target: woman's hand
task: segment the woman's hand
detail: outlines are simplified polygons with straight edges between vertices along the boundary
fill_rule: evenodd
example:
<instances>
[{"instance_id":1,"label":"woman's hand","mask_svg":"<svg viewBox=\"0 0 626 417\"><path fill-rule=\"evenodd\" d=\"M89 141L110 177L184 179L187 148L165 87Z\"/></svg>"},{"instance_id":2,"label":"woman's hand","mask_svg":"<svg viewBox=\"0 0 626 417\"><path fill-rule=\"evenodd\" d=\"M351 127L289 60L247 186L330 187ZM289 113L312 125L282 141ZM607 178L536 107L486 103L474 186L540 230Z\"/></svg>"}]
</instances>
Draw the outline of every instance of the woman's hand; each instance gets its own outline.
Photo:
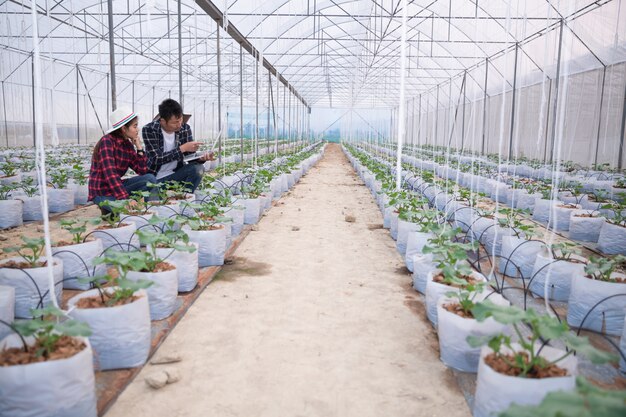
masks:
<instances>
[{"instance_id":1,"label":"woman's hand","mask_svg":"<svg viewBox=\"0 0 626 417\"><path fill-rule=\"evenodd\" d=\"M138 151L143 149L143 144L141 138L138 136L129 138Z\"/></svg>"}]
</instances>

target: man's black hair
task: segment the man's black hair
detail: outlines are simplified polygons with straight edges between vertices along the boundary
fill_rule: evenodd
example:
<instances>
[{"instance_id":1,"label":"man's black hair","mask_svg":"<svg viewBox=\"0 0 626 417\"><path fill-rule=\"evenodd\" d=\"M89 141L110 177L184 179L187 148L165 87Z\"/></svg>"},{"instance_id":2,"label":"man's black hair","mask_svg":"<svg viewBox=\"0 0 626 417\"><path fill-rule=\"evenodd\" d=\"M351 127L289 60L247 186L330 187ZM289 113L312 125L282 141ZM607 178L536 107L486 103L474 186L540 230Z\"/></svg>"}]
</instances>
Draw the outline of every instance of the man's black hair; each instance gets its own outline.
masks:
<instances>
[{"instance_id":1,"label":"man's black hair","mask_svg":"<svg viewBox=\"0 0 626 417\"><path fill-rule=\"evenodd\" d=\"M159 117L167 121L172 117L182 117L183 113L182 107L176 100L172 99L165 99L158 107Z\"/></svg>"}]
</instances>

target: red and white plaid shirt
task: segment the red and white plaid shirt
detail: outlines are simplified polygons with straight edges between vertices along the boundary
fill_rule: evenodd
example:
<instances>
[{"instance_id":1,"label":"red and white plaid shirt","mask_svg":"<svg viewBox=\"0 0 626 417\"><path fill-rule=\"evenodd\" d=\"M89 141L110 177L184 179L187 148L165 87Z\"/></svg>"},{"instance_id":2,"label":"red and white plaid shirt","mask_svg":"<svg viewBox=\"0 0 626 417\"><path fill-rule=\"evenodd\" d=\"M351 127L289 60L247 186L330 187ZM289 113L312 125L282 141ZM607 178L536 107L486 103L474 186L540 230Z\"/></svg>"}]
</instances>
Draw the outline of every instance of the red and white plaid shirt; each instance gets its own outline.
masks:
<instances>
[{"instance_id":1,"label":"red and white plaid shirt","mask_svg":"<svg viewBox=\"0 0 626 417\"><path fill-rule=\"evenodd\" d=\"M116 137L110 134L101 137L98 153L92 161L89 178L89 194L88 198L91 202L96 196L112 196L119 200L128 198L129 196L123 185L121 178L125 175L129 167L133 169L138 175L143 175L148 172L146 155L138 155L133 145L129 140Z\"/></svg>"}]
</instances>

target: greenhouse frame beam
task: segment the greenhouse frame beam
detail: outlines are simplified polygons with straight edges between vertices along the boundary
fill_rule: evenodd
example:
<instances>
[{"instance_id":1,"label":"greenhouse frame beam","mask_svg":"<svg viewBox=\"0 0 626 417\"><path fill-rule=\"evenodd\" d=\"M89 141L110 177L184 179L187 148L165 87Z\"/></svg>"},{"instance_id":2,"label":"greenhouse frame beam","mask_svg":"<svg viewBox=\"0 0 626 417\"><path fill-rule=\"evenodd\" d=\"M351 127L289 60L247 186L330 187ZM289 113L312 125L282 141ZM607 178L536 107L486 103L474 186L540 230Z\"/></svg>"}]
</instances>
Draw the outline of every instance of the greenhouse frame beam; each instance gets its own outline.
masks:
<instances>
[{"instance_id":1,"label":"greenhouse frame beam","mask_svg":"<svg viewBox=\"0 0 626 417\"><path fill-rule=\"evenodd\" d=\"M242 35L240 31L235 27L233 23L229 22L226 28L224 25L224 17L222 12L209 0L194 0L196 4L218 23L218 25L225 29L229 35L253 56L258 60L260 57L260 53L252 44L249 39ZM307 102L289 82L289 81L279 74L278 78L305 106L309 107ZM277 69L264 58L263 59L262 65L270 71L273 75L277 75Z\"/></svg>"},{"instance_id":2,"label":"greenhouse frame beam","mask_svg":"<svg viewBox=\"0 0 626 417\"><path fill-rule=\"evenodd\" d=\"M109 53L109 62L111 81L110 79L111 99L111 111L115 111L117 107L116 77L115 68L115 53L114 32L114 28L112 10L113 12L112 0L107 0L108 14L108 31Z\"/></svg>"}]
</instances>

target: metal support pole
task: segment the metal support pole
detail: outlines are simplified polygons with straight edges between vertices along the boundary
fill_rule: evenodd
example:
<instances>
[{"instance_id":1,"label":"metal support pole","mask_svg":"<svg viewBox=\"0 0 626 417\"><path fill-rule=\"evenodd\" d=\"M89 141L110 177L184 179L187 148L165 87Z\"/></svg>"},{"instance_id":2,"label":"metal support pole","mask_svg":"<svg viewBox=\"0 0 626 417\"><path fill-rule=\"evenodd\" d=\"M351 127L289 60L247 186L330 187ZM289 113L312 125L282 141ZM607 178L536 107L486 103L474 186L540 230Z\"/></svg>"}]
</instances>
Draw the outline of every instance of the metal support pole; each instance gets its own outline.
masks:
<instances>
[{"instance_id":1,"label":"metal support pole","mask_svg":"<svg viewBox=\"0 0 626 417\"><path fill-rule=\"evenodd\" d=\"M108 27L109 31L108 35L109 41L109 51L110 75L111 79L110 83L111 103L111 110L115 111L117 107L116 94L116 84L115 61L114 34L113 7L112 0L107 0L108 12ZM109 108L107 102L107 109Z\"/></svg>"},{"instance_id":2,"label":"metal support pole","mask_svg":"<svg viewBox=\"0 0 626 417\"><path fill-rule=\"evenodd\" d=\"M271 73L268 69L268 77L267 100L267 113L266 136L266 148L268 153L269 153L270 145L270 124L271 96L270 98L271 90Z\"/></svg>"},{"instance_id":3,"label":"metal support pole","mask_svg":"<svg viewBox=\"0 0 626 417\"><path fill-rule=\"evenodd\" d=\"M511 160L513 159L513 144L515 125L516 94L517 76L519 43L516 43L515 47L514 64L514 76L513 80L512 101L511 114L510 133L509 146L508 159Z\"/></svg>"},{"instance_id":4,"label":"metal support pole","mask_svg":"<svg viewBox=\"0 0 626 417\"><path fill-rule=\"evenodd\" d=\"M241 161L243 164L244 156L244 144L243 135L244 137L243 128L243 54L242 50L243 50L241 43L240 46L240 58L239 62L240 76L240 131L240 151Z\"/></svg>"},{"instance_id":5,"label":"metal support pole","mask_svg":"<svg viewBox=\"0 0 626 417\"><path fill-rule=\"evenodd\" d=\"M430 94L427 95L426 114L426 125L425 123L426 129L426 134L424 140L425 138L425 144L428 144L428 131L429 125L428 127L429 119L428 115L429 117L428 111L429 113L429 108ZM433 141L433 146L435 143L435 141Z\"/></svg>"},{"instance_id":6,"label":"metal support pole","mask_svg":"<svg viewBox=\"0 0 626 417\"><path fill-rule=\"evenodd\" d=\"M598 153L599 149L600 133L602 122L602 114L604 97L605 85L606 72L607 66L603 66L602 81L600 100L598 122L596 141L596 146L594 158L594 165L597 165L598 161Z\"/></svg>"},{"instance_id":7,"label":"metal support pole","mask_svg":"<svg viewBox=\"0 0 626 417\"><path fill-rule=\"evenodd\" d=\"M110 75L111 74L107 73L107 107L106 105L107 111L110 107L110 102L111 90ZM89 94L89 93L86 87L86 93ZM87 117L84 118L87 119ZM86 133L87 135L87 130Z\"/></svg>"},{"instance_id":8,"label":"metal support pole","mask_svg":"<svg viewBox=\"0 0 626 417\"><path fill-rule=\"evenodd\" d=\"M547 150L549 137L548 136L549 129L550 113L550 105L552 93L552 81L553 80L549 79L548 103L547 109L546 120L544 139L544 155L543 160L544 164L547 163Z\"/></svg>"},{"instance_id":9,"label":"metal support pole","mask_svg":"<svg viewBox=\"0 0 626 417\"><path fill-rule=\"evenodd\" d=\"M484 86L483 109L482 132L482 136L481 155L485 154L486 137L487 107L487 101L488 97L487 92L488 80L488 76L489 60L487 57L485 60L485 73Z\"/></svg>"},{"instance_id":10,"label":"metal support pole","mask_svg":"<svg viewBox=\"0 0 626 417\"><path fill-rule=\"evenodd\" d=\"M278 132L277 117L276 113L279 107L280 102L279 97L280 83L277 78L276 85L277 85L276 98L276 103L274 109L274 152L275 156L277 155L278 151Z\"/></svg>"},{"instance_id":11,"label":"metal support pole","mask_svg":"<svg viewBox=\"0 0 626 417\"><path fill-rule=\"evenodd\" d=\"M418 147L420 146L421 142L421 129L422 108L421 93L419 96L418 116L418 126L417 139L417 143Z\"/></svg>"},{"instance_id":12,"label":"metal support pole","mask_svg":"<svg viewBox=\"0 0 626 417\"><path fill-rule=\"evenodd\" d=\"M618 166L617 164L618 171L621 171L623 166L624 146L625 137L626 129L626 88L625 86L624 95L624 99L622 115L621 128L620 140L618 156Z\"/></svg>"},{"instance_id":13,"label":"metal support pole","mask_svg":"<svg viewBox=\"0 0 626 417\"><path fill-rule=\"evenodd\" d=\"M287 90L285 86L283 86L283 120L282 133L281 138L283 142L280 150L284 150L285 139L286 119L286 110L287 106L286 93Z\"/></svg>"},{"instance_id":14,"label":"metal support pole","mask_svg":"<svg viewBox=\"0 0 626 417\"><path fill-rule=\"evenodd\" d=\"M6 102L5 87L5 83L3 80L1 84L2 89L3 107L5 135L6 137L6 146L9 147L8 123L7 116Z\"/></svg>"},{"instance_id":15,"label":"metal support pole","mask_svg":"<svg viewBox=\"0 0 626 417\"><path fill-rule=\"evenodd\" d=\"M435 114L434 117L434 129L433 145L436 145L438 138L437 136L438 132L438 120L439 92L439 85L438 83L436 90ZM428 112L428 107L427 110Z\"/></svg>"},{"instance_id":16,"label":"metal support pole","mask_svg":"<svg viewBox=\"0 0 626 417\"><path fill-rule=\"evenodd\" d=\"M460 151L462 153L464 149L465 131L465 125L466 103L466 82L467 70L464 71L463 86L463 99L462 120L461 140L461 144Z\"/></svg>"},{"instance_id":17,"label":"metal support pole","mask_svg":"<svg viewBox=\"0 0 626 417\"><path fill-rule=\"evenodd\" d=\"M32 97L32 114L33 136L33 144L36 148L36 117L35 94L35 78L34 73L35 71L34 54L31 54L32 63L31 64L31 75Z\"/></svg>"},{"instance_id":18,"label":"metal support pole","mask_svg":"<svg viewBox=\"0 0 626 417\"><path fill-rule=\"evenodd\" d=\"M222 111L221 100L221 91L222 87L221 82L221 61L220 38L220 26L216 23L216 30L217 34L216 38L217 70L217 79L218 101L217 105L218 117L218 162L221 166L222 162L222 156L223 138L221 112ZM180 7L180 0L179 2L179 9Z\"/></svg>"},{"instance_id":19,"label":"metal support pole","mask_svg":"<svg viewBox=\"0 0 626 417\"><path fill-rule=\"evenodd\" d=\"M560 24L559 35L559 39L557 61L557 70L555 80L555 96L553 110L553 120L551 132L551 139L552 143L550 157L550 161L552 161L554 157L555 148L556 142L557 118L557 112L559 97L560 72L561 66L562 39L563 35L563 29L564 23L562 18Z\"/></svg>"},{"instance_id":20,"label":"metal support pole","mask_svg":"<svg viewBox=\"0 0 626 417\"><path fill-rule=\"evenodd\" d=\"M291 91L289 92L288 101L288 121L289 119L288 128L288 148L291 148L291 121L292 123L291 114Z\"/></svg>"},{"instance_id":21,"label":"metal support pole","mask_svg":"<svg viewBox=\"0 0 626 417\"><path fill-rule=\"evenodd\" d=\"M77 130L77 143L80 144L80 105L79 86L80 88L79 79L79 72L78 65L76 65L76 102Z\"/></svg>"},{"instance_id":22,"label":"metal support pole","mask_svg":"<svg viewBox=\"0 0 626 417\"><path fill-rule=\"evenodd\" d=\"M182 58L182 1L178 0L177 4L178 4L177 14L178 24L178 66L179 88L179 101L182 107L183 105L183 81Z\"/></svg>"},{"instance_id":23,"label":"metal support pole","mask_svg":"<svg viewBox=\"0 0 626 417\"><path fill-rule=\"evenodd\" d=\"M135 109L135 82L136 81L132 80L131 88L132 96L132 110L134 113Z\"/></svg>"},{"instance_id":24,"label":"metal support pole","mask_svg":"<svg viewBox=\"0 0 626 417\"><path fill-rule=\"evenodd\" d=\"M259 66L259 58L258 54L255 58L256 59L255 66L255 142L255 148L254 152L255 156L255 160L258 161L258 149L259 127L259 76L258 72Z\"/></svg>"}]
</instances>

